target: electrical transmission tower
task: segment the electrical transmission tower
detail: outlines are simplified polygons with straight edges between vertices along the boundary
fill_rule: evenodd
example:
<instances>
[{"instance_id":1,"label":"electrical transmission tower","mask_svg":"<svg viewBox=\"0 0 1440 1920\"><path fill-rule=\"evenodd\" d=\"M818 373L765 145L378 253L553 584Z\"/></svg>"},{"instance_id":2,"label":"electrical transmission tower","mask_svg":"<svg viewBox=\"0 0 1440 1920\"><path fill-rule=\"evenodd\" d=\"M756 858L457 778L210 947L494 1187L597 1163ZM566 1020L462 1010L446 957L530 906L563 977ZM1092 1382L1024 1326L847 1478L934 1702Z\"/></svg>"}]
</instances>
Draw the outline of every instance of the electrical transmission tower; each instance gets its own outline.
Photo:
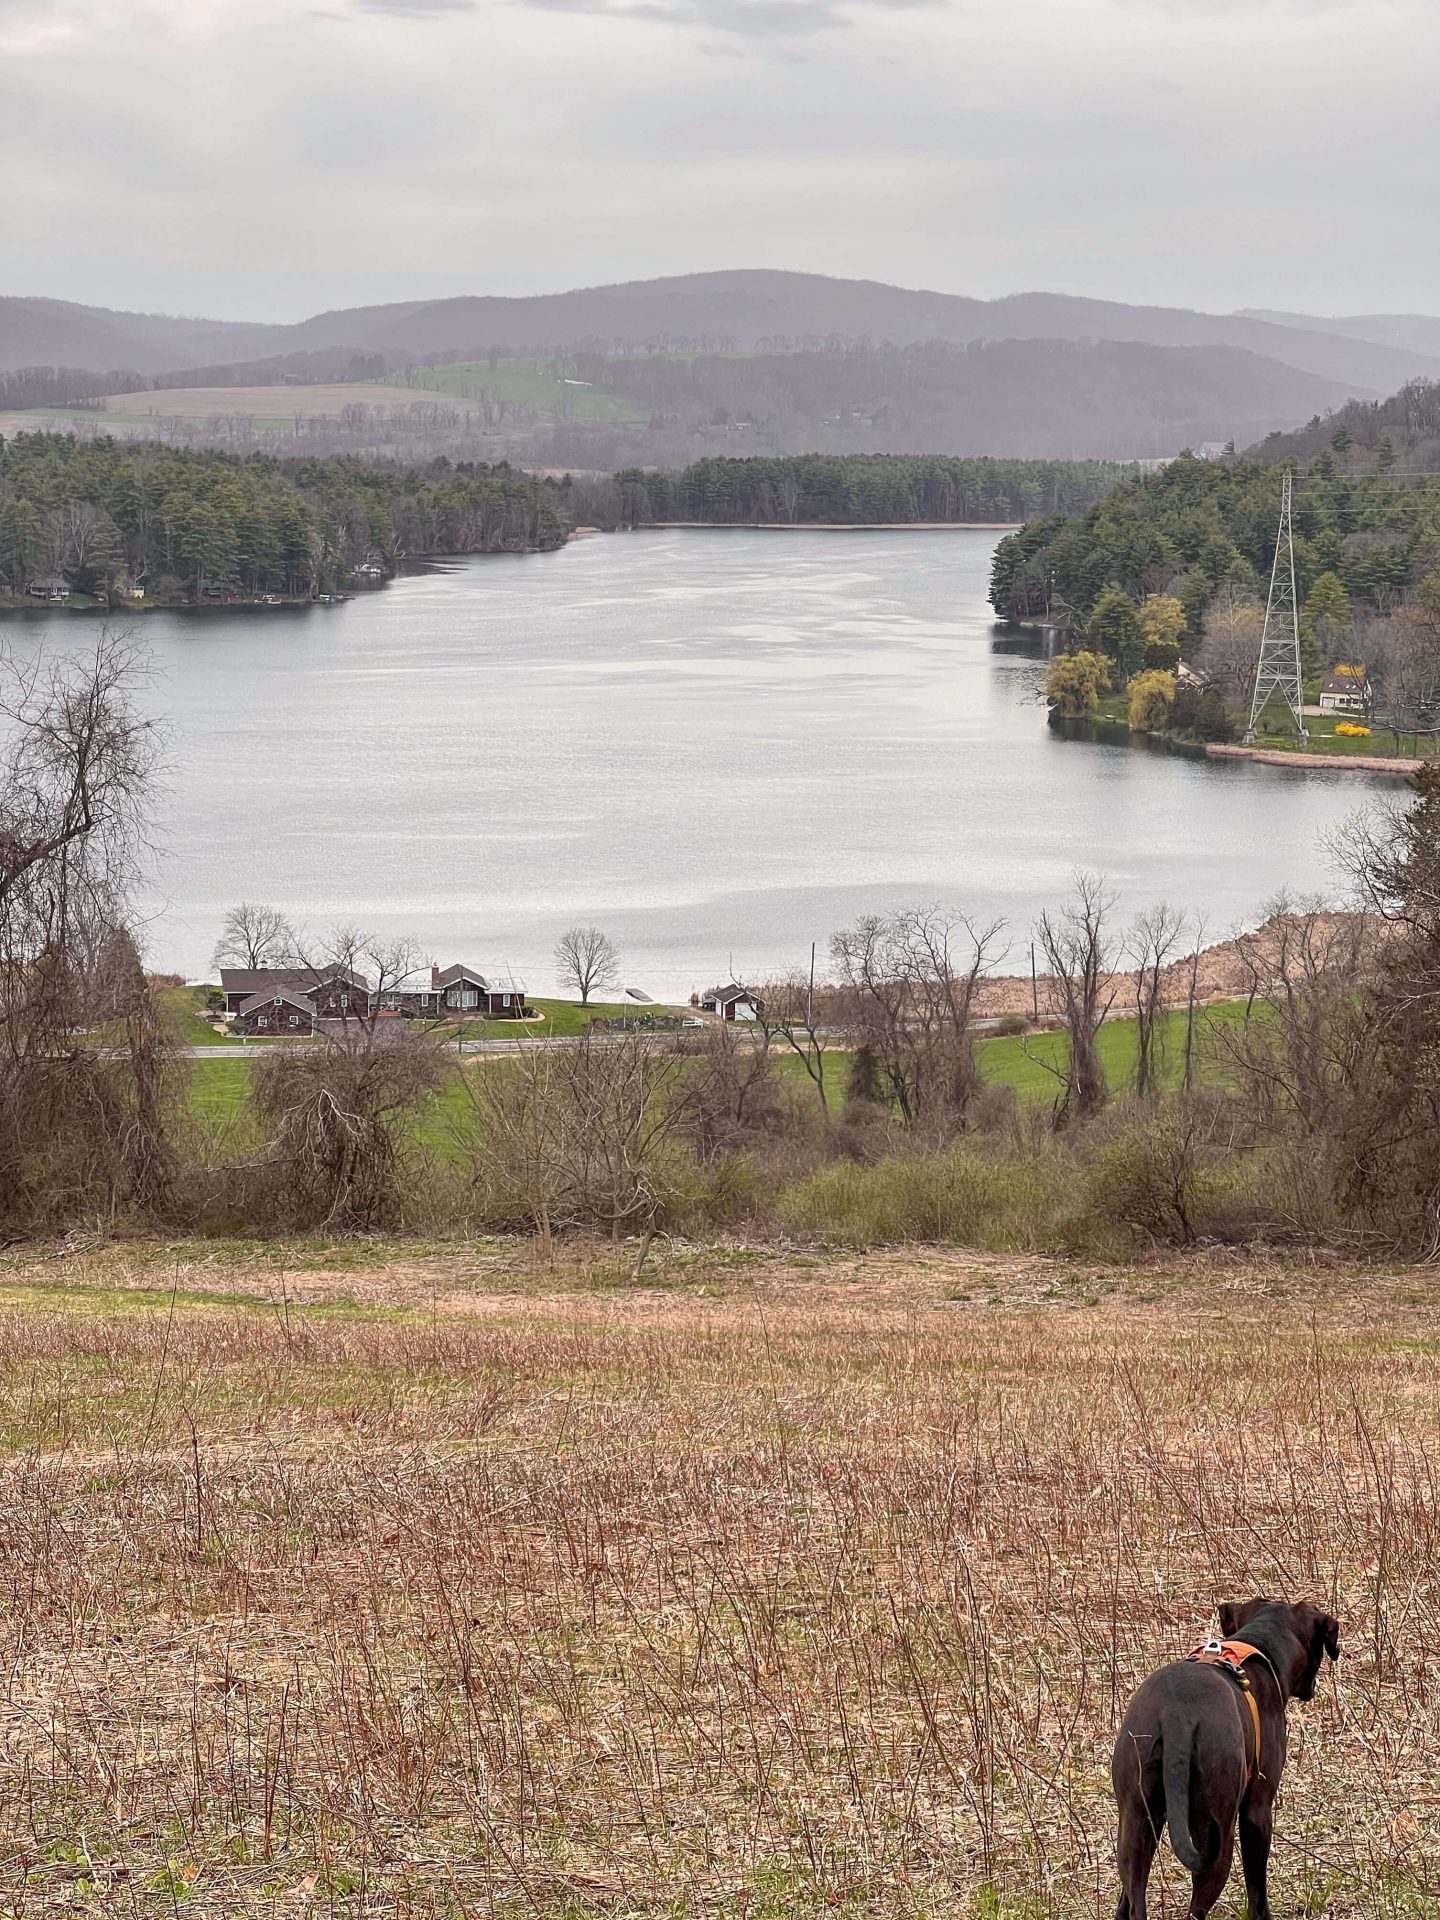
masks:
<instances>
[{"instance_id":1,"label":"electrical transmission tower","mask_svg":"<svg viewBox=\"0 0 1440 1920\"><path fill-rule=\"evenodd\" d=\"M1303 716L1300 646L1294 562L1292 516L1292 473L1287 467L1283 475L1279 528L1248 726L1243 738L1246 745L1255 742L1257 724L1272 695L1279 694L1289 709L1297 738L1308 739Z\"/></svg>"}]
</instances>

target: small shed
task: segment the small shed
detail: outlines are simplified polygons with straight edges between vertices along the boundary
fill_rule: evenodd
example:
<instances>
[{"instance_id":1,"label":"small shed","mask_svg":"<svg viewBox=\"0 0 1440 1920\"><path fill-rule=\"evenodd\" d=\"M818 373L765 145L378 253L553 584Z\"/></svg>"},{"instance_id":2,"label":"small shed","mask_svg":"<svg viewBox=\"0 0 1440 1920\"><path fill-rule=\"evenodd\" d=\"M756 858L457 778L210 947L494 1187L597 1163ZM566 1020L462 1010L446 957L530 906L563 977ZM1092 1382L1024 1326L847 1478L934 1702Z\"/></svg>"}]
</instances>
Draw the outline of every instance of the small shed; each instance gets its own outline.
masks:
<instances>
[{"instance_id":1,"label":"small shed","mask_svg":"<svg viewBox=\"0 0 1440 1920\"><path fill-rule=\"evenodd\" d=\"M747 989L733 983L727 986L716 986L701 996L700 1005L702 1011L715 1015L728 1022L756 1020L761 1008L761 1002Z\"/></svg>"}]
</instances>

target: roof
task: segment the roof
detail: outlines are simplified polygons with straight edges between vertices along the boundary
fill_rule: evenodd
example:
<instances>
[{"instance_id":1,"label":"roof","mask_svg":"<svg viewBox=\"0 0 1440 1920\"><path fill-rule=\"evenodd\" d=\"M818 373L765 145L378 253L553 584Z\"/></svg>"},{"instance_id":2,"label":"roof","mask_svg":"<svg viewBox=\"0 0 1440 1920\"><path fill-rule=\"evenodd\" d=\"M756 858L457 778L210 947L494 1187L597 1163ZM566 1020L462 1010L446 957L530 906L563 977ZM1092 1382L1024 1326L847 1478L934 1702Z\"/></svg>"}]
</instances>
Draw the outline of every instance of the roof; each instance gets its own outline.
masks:
<instances>
[{"instance_id":1,"label":"roof","mask_svg":"<svg viewBox=\"0 0 1440 1920\"><path fill-rule=\"evenodd\" d=\"M750 990L734 984L727 986L717 986L708 990L701 996L702 1000L714 1000L722 1002L753 1001L755 997Z\"/></svg>"},{"instance_id":2,"label":"roof","mask_svg":"<svg viewBox=\"0 0 1440 1920\"><path fill-rule=\"evenodd\" d=\"M313 1010L302 995L294 991L273 987L254 993L241 1003L238 1013L244 1016L279 1003L295 1009L307 1018L313 1018Z\"/></svg>"},{"instance_id":3,"label":"roof","mask_svg":"<svg viewBox=\"0 0 1440 1920\"><path fill-rule=\"evenodd\" d=\"M462 963L455 963L439 971L437 977L437 984L443 988L464 980L486 991L490 991L490 984L485 976L478 971Z\"/></svg>"},{"instance_id":4,"label":"roof","mask_svg":"<svg viewBox=\"0 0 1440 1920\"><path fill-rule=\"evenodd\" d=\"M227 994L249 994L279 988L313 992L338 980L362 990L369 990L369 983L364 976L337 964L317 969L303 968L271 968L249 969L222 968L220 972L221 989Z\"/></svg>"},{"instance_id":5,"label":"roof","mask_svg":"<svg viewBox=\"0 0 1440 1920\"><path fill-rule=\"evenodd\" d=\"M1336 666L1327 676L1323 684L1322 692L1359 694L1363 691L1366 674L1365 667L1352 663L1343 663Z\"/></svg>"}]
</instances>

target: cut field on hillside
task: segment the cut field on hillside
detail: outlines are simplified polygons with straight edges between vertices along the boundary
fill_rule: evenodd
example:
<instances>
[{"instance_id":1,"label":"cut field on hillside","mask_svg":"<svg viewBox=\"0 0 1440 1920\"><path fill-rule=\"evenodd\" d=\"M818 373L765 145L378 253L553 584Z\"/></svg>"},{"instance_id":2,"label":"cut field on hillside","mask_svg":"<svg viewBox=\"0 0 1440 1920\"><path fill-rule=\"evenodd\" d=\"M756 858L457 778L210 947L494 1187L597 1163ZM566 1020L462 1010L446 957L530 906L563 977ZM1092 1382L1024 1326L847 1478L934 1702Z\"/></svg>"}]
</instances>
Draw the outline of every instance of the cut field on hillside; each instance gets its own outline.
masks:
<instances>
[{"instance_id":1,"label":"cut field on hillside","mask_svg":"<svg viewBox=\"0 0 1440 1920\"><path fill-rule=\"evenodd\" d=\"M624 1258L574 1253L548 1268L508 1243L437 1248L315 1243L13 1251L0 1260L0 1466L5 1496L0 1881L15 1911L613 1916L1092 1916L1114 1907L1107 1758L1123 1699L1145 1670L1195 1644L1218 1598L1278 1590L1322 1601L1341 1618L1344 1658L1295 1709L1272 1881L1278 1911L1341 1916L1426 1916L1440 1835L1436 1447L1440 1444L1435 1277L1257 1269L1098 1271L966 1255L820 1262L676 1246L656 1253L651 1286L628 1289ZM1183 1911L1172 1861L1154 1891L1157 1910Z\"/></svg>"},{"instance_id":2,"label":"cut field on hillside","mask_svg":"<svg viewBox=\"0 0 1440 1920\"><path fill-rule=\"evenodd\" d=\"M638 424L648 420L648 411L631 401L599 390L577 379L573 363L551 359L500 358L493 364L488 360L458 362L431 368L416 368L388 376L379 384L391 392L444 395L462 406L487 400L524 407L542 415L586 422Z\"/></svg>"}]
</instances>

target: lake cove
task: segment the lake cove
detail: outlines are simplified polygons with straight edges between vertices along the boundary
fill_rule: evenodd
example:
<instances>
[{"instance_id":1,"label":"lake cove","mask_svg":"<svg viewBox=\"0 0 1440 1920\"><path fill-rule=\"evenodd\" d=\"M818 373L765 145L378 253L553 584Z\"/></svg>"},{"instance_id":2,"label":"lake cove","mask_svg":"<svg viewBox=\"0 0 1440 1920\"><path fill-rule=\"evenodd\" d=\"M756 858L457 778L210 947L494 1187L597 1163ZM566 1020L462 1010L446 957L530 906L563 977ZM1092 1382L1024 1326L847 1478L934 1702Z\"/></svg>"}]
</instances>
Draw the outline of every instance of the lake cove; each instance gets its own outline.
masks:
<instances>
[{"instance_id":1,"label":"lake cove","mask_svg":"<svg viewBox=\"0 0 1440 1920\"><path fill-rule=\"evenodd\" d=\"M147 933L154 964L203 974L224 908L242 897L271 901L317 930L344 919L384 934L408 933L439 958L513 971L539 993L551 986L550 950L566 924L595 920L621 945L626 982L663 996L798 965L859 912L933 901L1010 923L1015 964L1037 911L1062 899L1077 866L1107 873L1127 915L1162 897L1205 916L1211 939L1258 918L1274 892L1327 885L1326 832L1383 787L1060 740L1045 724L1039 659L998 648L985 590L998 532L851 531L840 541L769 529L651 531L574 541L557 554L463 559L330 608L148 615L140 629L156 669L145 697L168 723L170 764ZM46 640L69 651L88 644L88 623L59 615L16 623L6 635L22 658Z\"/></svg>"}]
</instances>

